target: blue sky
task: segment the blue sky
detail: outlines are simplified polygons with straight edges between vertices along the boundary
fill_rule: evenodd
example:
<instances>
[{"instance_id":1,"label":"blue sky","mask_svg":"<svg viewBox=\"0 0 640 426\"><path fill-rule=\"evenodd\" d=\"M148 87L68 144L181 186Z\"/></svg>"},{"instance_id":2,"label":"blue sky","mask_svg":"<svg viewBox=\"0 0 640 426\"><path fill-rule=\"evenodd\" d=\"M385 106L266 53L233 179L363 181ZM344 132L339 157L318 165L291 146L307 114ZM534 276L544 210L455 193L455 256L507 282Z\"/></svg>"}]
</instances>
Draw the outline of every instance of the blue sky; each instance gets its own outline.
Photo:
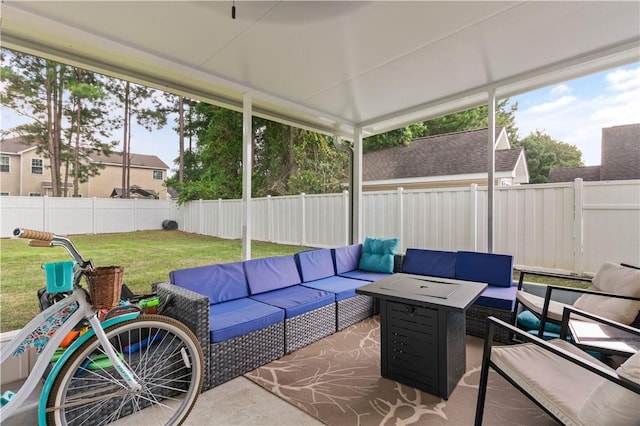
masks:
<instances>
[{"instance_id":1,"label":"blue sky","mask_svg":"<svg viewBox=\"0 0 640 426\"><path fill-rule=\"evenodd\" d=\"M601 128L640 122L640 62L630 65L587 76L582 78L561 83L510 98L511 102L518 102L518 110L516 114L516 124L521 138L536 130L540 130L557 140L574 145L582 152L585 165L599 165L601 160Z\"/></svg>"},{"instance_id":2,"label":"blue sky","mask_svg":"<svg viewBox=\"0 0 640 426\"><path fill-rule=\"evenodd\" d=\"M509 98L511 102L518 102L519 108L516 114L516 125L522 138L539 129L557 140L574 145L582 152L585 165L599 165L601 160L601 132L603 127L636 123L640 122L640 62L630 65L587 76L583 78L565 82ZM173 160L178 157L178 137L174 129L175 123L170 119L168 125L163 129L150 132L141 127L135 126L132 130L132 151L136 153L158 155L170 168L174 167ZM1 128L6 129L18 124L18 119L3 109ZM120 136L119 132L113 135L114 139Z\"/></svg>"}]
</instances>

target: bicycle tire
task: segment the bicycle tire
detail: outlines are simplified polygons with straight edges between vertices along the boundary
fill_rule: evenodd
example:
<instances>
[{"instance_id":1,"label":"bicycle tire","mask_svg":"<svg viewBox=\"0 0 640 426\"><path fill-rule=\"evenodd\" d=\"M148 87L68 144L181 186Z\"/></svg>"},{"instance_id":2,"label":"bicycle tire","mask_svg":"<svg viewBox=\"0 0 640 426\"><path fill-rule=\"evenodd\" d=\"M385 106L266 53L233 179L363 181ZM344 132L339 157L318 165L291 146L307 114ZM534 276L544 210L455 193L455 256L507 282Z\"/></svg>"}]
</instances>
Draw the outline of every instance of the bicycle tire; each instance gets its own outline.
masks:
<instances>
[{"instance_id":1,"label":"bicycle tire","mask_svg":"<svg viewBox=\"0 0 640 426\"><path fill-rule=\"evenodd\" d=\"M111 343L143 387L139 392L132 391L108 360L104 360L104 350L99 340L94 336L78 348L65 364L54 381L47 403L47 423L59 425L105 425L117 420L130 421L134 424L154 424L171 425L180 424L186 419L197 399L202 387L204 362L201 348L195 336L188 328L175 319L158 315L142 315L137 318L108 327L105 332Z\"/></svg>"}]
</instances>

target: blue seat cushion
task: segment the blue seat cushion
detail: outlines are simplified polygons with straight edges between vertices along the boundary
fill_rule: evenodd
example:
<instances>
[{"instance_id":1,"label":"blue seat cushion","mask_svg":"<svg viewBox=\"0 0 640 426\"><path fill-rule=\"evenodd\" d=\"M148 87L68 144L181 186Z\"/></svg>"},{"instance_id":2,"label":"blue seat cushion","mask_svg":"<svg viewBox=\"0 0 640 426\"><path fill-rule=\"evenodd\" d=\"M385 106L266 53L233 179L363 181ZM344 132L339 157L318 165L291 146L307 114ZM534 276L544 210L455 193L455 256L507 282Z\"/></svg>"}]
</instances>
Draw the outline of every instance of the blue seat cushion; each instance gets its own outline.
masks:
<instances>
[{"instance_id":1,"label":"blue seat cushion","mask_svg":"<svg viewBox=\"0 0 640 426\"><path fill-rule=\"evenodd\" d=\"M266 258L243 261L250 294L252 295L266 292L291 286L302 283L293 255L270 257Z\"/></svg>"},{"instance_id":2,"label":"blue seat cushion","mask_svg":"<svg viewBox=\"0 0 640 426\"><path fill-rule=\"evenodd\" d=\"M361 256L362 244L355 244L331 249L335 267L335 273L339 275L346 272L358 269L360 258Z\"/></svg>"},{"instance_id":3,"label":"blue seat cushion","mask_svg":"<svg viewBox=\"0 0 640 426\"><path fill-rule=\"evenodd\" d=\"M347 278L357 279L369 282L372 282L383 279L394 274L375 272L367 271L356 269L347 272L341 273L340 276Z\"/></svg>"},{"instance_id":4,"label":"blue seat cushion","mask_svg":"<svg viewBox=\"0 0 640 426\"><path fill-rule=\"evenodd\" d=\"M291 318L330 304L335 302L335 294L326 291L309 288L301 285L297 285L289 287L249 296L253 299L285 310L285 318Z\"/></svg>"},{"instance_id":5,"label":"blue seat cushion","mask_svg":"<svg viewBox=\"0 0 640 426\"><path fill-rule=\"evenodd\" d=\"M408 248L403 261L402 272L406 273L440 277L449 278L455 278L457 252L442 251L422 249Z\"/></svg>"},{"instance_id":6,"label":"blue seat cushion","mask_svg":"<svg viewBox=\"0 0 640 426\"><path fill-rule=\"evenodd\" d=\"M356 295L355 289L367 284L369 282L356 279L352 279L334 275L330 277L325 278L309 282L304 282L302 285L310 288L327 291L335 294L335 300L338 301L352 297Z\"/></svg>"},{"instance_id":7,"label":"blue seat cushion","mask_svg":"<svg viewBox=\"0 0 640 426\"><path fill-rule=\"evenodd\" d=\"M530 311L525 309L517 316L518 325L527 330L533 330L538 331L541 323L540 319ZM556 324L546 321L544 330L548 332L559 334L561 330L561 325Z\"/></svg>"},{"instance_id":8,"label":"blue seat cushion","mask_svg":"<svg viewBox=\"0 0 640 426\"><path fill-rule=\"evenodd\" d=\"M510 287L514 285L513 278L513 256L489 253L458 251L456 259L456 278L464 280L486 283L490 286Z\"/></svg>"},{"instance_id":9,"label":"blue seat cushion","mask_svg":"<svg viewBox=\"0 0 640 426\"><path fill-rule=\"evenodd\" d=\"M474 303L474 305L482 306L510 311L514 309L516 297L517 286L507 287L488 286Z\"/></svg>"},{"instance_id":10,"label":"blue seat cushion","mask_svg":"<svg viewBox=\"0 0 640 426\"><path fill-rule=\"evenodd\" d=\"M171 283L183 288L190 290L209 297L209 303L214 304L245 297L249 295L243 264L242 262L234 262L236 263L218 264L189 268L171 271L169 275Z\"/></svg>"},{"instance_id":11,"label":"blue seat cushion","mask_svg":"<svg viewBox=\"0 0 640 426\"><path fill-rule=\"evenodd\" d=\"M247 334L270 326L276 323L284 321L284 311L276 307L253 300L249 298L242 298L227 302L213 305L210 306L210 341L216 343Z\"/></svg>"},{"instance_id":12,"label":"blue seat cushion","mask_svg":"<svg viewBox=\"0 0 640 426\"><path fill-rule=\"evenodd\" d=\"M294 257L299 268L300 274L303 282L307 282L329 277L334 276L335 274L333 260L330 249L316 249L297 253Z\"/></svg>"},{"instance_id":13,"label":"blue seat cushion","mask_svg":"<svg viewBox=\"0 0 640 426\"><path fill-rule=\"evenodd\" d=\"M358 269L374 272L392 273L394 269L394 256L400 241L396 238L386 238L388 239L367 237L362 248Z\"/></svg>"}]
</instances>

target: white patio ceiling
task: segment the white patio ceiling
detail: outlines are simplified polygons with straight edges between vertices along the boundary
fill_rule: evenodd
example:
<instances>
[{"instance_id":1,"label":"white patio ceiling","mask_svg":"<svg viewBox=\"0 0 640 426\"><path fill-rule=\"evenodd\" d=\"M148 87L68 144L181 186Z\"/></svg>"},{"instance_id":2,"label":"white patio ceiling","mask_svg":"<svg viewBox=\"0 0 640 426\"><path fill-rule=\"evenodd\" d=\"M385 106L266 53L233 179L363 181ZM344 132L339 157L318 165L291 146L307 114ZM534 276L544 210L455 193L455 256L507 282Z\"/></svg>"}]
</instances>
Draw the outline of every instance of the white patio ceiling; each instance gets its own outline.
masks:
<instances>
[{"instance_id":1,"label":"white patio ceiling","mask_svg":"<svg viewBox=\"0 0 640 426\"><path fill-rule=\"evenodd\" d=\"M204 2L168 1L153 2L69 1L22 2L6 0L2 2L1 45L69 63L241 111L243 93L251 94L253 114L351 139L355 128L361 127L365 136L488 101L487 91L495 88L497 97L510 96L564 80L640 60L640 2L523 1L511 2L252 2L236 1L237 19L231 19L232 1Z\"/></svg>"}]
</instances>

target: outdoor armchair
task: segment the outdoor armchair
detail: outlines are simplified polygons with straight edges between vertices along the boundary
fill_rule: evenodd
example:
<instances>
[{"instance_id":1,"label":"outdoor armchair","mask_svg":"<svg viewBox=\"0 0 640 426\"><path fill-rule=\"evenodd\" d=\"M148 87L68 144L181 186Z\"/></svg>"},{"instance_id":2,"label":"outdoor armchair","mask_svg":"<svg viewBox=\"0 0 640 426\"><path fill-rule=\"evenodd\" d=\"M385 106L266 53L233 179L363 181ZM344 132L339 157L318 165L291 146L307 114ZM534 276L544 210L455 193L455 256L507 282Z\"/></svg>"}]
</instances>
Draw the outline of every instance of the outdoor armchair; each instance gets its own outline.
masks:
<instances>
[{"instance_id":1,"label":"outdoor armchair","mask_svg":"<svg viewBox=\"0 0 640 426\"><path fill-rule=\"evenodd\" d=\"M560 339L546 341L495 318L490 316L487 325L475 420L477 426L482 424L488 385L490 368L503 377L554 419L562 424L574 425L625 424L636 424L640 418L640 352L637 352L615 370L568 342ZM493 344L493 335L499 328L505 328L527 343L501 346Z\"/></svg>"},{"instance_id":2,"label":"outdoor armchair","mask_svg":"<svg viewBox=\"0 0 640 426\"><path fill-rule=\"evenodd\" d=\"M581 296L571 305L578 308L626 325L640 326L640 269L631 265L606 262L598 271L592 280L588 278L565 276L540 272L521 271L515 300L541 320L538 330L538 337L543 337L546 323L553 323L559 325L562 321L564 307L570 305L556 301L553 296L563 292L573 293ZM547 285L544 298L523 290L523 282L525 274L568 280L591 282L591 286L585 289L554 285Z\"/></svg>"}]
</instances>

